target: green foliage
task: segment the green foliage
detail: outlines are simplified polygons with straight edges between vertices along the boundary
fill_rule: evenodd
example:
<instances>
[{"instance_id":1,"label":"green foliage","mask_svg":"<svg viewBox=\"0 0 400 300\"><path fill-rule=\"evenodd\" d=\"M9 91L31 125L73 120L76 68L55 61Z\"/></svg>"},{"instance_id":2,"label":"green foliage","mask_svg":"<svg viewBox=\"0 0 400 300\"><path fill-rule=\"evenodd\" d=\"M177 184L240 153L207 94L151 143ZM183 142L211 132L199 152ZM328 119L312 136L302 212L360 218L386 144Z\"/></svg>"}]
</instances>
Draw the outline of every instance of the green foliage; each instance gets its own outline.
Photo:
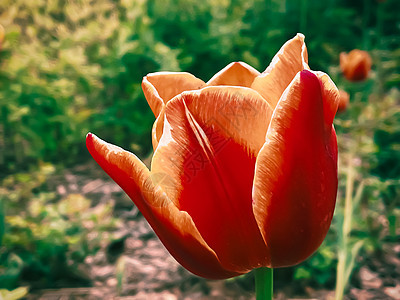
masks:
<instances>
[{"instance_id":1,"label":"green foliage","mask_svg":"<svg viewBox=\"0 0 400 300\"><path fill-rule=\"evenodd\" d=\"M34 174L18 174L5 178L3 183L5 187L0 191L0 195L6 204L5 231L0 249L0 288L16 288L20 282L28 283L35 287L53 287L63 284L88 284L88 278L81 277L77 270L78 264L83 262L86 256L93 255L111 239L110 233L116 226L116 221L112 216L113 208L112 204L106 205L102 204L92 207L89 200L78 194L73 194L59 200L53 192L35 192L35 187L42 185L54 171L51 166L47 165ZM25 207L24 211L20 211L20 207Z\"/></svg>"},{"instance_id":2,"label":"green foliage","mask_svg":"<svg viewBox=\"0 0 400 300\"><path fill-rule=\"evenodd\" d=\"M173 0L158 1L152 0L99 0L95 1L71 0L28 1L24 0L2 0L0 6L0 22L7 32L0 53L0 177L3 181L0 193L0 287L16 288L21 280L32 281L25 275L31 272L43 275L42 286L51 286L64 275L57 272L57 268L74 269L69 261L80 262L87 255L96 251L101 243L102 232L115 222L109 217L110 207L91 208L87 200L76 194L60 201L53 192L46 189L46 180L55 170L42 162L50 162L63 166L88 159L83 136L91 130L102 138L145 156L150 150L150 131L154 118L141 91L141 80L147 73L159 71L188 71L206 81L231 61L245 61L262 72L282 44L298 32L305 34L312 69L327 71L340 88L349 92L351 97L349 110L335 119L340 155L338 204L332 229L320 250L306 262L288 272L285 280L333 288L337 256L344 246L343 239L348 239L345 261L350 268L343 271L350 278L351 269L357 269L356 251L370 255L380 250L384 241L398 239L400 211L400 158L399 154L400 126L399 95L400 73L400 21L398 16L400 1L330 0L326 1L230 0L217 1ZM338 65L340 52L355 48L368 50L373 58L373 70L369 79L360 83L348 83L341 75ZM350 226L344 232L346 183L349 153L353 154L354 188L364 187L357 206L352 207ZM81 203L83 214L77 214L70 202ZM380 215L387 219L387 224L381 221ZM358 240L363 240L363 247L359 248Z\"/></svg>"},{"instance_id":3,"label":"green foliage","mask_svg":"<svg viewBox=\"0 0 400 300\"><path fill-rule=\"evenodd\" d=\"M320 250L307 260L297 267L295 269L293 277L294 280L312 284L312 286L323 286L333 288L335 280L334 276L335 272L336 260L336 254L332 240L333 236L330 236L321 247Z\"/></svg>"},{"instance_id":4,"label":"green foliage","mask_svg":"<svg viewBox=\"0 0 400 300\"><path fill-rule=\"evenodd\" d=\"M115 1L101 0L94 5L91 1L35 1L28 4L23 0L3 0L0 9L0 23L5 27L6 35L0 55L0 167L5 171L15 170L42 161L73 163L87 157L82 141L88 130L98 132L102 138L144 155L150 148L150 131L153 117L142 94L140 84L142 77L148 73L163 70L188 71L205 80L232 61L245 61L262 71L282 44L300 30L307 35L311 68L330 72L329 67L338 63L338 52L379 43L382 72L388 73L387 88L400 83L398 58L400 53L397 48L399 32L398 26L391 26L397 22L398 2L392 0L379 6L384 16L381 22L374 17L379 5L371 0L368 16L359 9L359 1L294 1L256 0L251 2L240 0L215 1L169 0L160 5L154 0Z\"/></svg>"},{"instance_id":5,"label":"green foliage","mask_svg":"<svg viewBox=\"0 0 400 300\"><path fill-rule=\"evenodd\" d=\"M3 300L15 300L20 299L26 296L28 292L28 289L25 287L20 287L10 291L5 289L0 289L0 299Z\"/></svg>"},{"instance_id":6,"label":"green foliage","mask_svg":"<svg viewBox=\"0 0 400 300\"><path fill-rule=\"evenodd\" d=\"M385 92L389 78L394 78L385 67L396 72L397 64L387 65L383 64L381 58L385 51L374 50L375 63L379 64L369 80L359 83L339 82L339 87L344 87L351 94L351 101L349 109L335 120L339 141L340 156L339 175L339 192L338 203L335 214L335 222L332 228L336 233L338 238L337 244L338 262L337 270L336 299L341 299L346 291L346 286L351 279L351 273L359 268L363 261L357 258L360 252L362 257L372 257L381 253L385 242L398 240L398 229L396 222L399 216L399 198L400 174L397 166L400 162L400 158L396 150L398 142L400 103L399 91L395 88Z\"/></svg>"},{"instance_id":7,"label":"green foliage","mask_svg":"<svg viewBox=\"0 0 400 300\"><path fill-rule=\"evenodd\" d=\"M117 5L111 1L100 1L94 6L84 1L37 1L26 5L26 1L2 1L0 22L6 27L6 37L1 59L0 78L0 111L1 115L0 140L3 146L0 155L0 166L7 171L38 160L72 162L76 163L82 153L86 153L82 142L86 133L90 130L102 129L102 136L127 146L132 142L144 141L150 131L152 119L150 110L146 108L145 101L140 91L140 77L146 73L155 70L156 60L164 60L165 54L163 49L149 49L142 44L131 40L133 27L128 26L127 8L122 4ZM148 150L149 142L140 142ZM145 59L149 60L149 64L142 63ZM144 69L138 73L138 68Z\"/></svg>"}]
</instances>

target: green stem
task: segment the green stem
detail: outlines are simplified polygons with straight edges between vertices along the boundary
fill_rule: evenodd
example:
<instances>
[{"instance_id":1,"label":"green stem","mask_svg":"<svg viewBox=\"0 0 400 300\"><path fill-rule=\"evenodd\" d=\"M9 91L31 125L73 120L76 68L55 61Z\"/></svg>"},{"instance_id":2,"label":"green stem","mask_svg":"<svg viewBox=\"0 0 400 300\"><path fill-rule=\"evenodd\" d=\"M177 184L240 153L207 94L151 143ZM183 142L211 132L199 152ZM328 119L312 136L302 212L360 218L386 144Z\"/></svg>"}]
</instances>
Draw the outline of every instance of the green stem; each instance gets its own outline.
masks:
<instances>
[{"instance_id":1,"label":"green stem","mask_svg":"<svg viewBox=\"0 0 400 300\"><path fill-rule=\"evenodd\" d=\"M273 268L262 267L254 270L255 272L256 297L256 300L272 300L273 298Z\"/></svg>"},{"instance_id":2,"label":"green stem","mask_svg":"<svg viewBox=\"0 0 400 300\"><path fill-rule=\"evenodd\" d=\"M347 174L346 189L343 215L342 235L340 241L341 243L338 255L338 260L336 278L336 283L335 300L342 300L344 295L345 290L349 279L346 275L348 269L349 245L349 239L352 227L353 205L353 194L355 178L355 170L352 164L353 162L353 154L350 154L348 161Z\"/></svg>"}]
</instances>

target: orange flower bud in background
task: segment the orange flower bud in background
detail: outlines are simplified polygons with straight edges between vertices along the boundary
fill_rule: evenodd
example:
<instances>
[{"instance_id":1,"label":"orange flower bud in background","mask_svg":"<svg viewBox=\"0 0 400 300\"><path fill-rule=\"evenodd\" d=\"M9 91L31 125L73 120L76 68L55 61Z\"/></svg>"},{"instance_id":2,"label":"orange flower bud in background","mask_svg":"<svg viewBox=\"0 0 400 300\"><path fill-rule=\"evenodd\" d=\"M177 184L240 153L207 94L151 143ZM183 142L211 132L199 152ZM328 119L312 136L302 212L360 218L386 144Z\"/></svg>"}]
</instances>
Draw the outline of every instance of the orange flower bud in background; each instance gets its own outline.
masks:
<instances>
[{"instance_id":1,"label":"orange flower bud in background","mask_svg":"<svg viewBox=\"0 0 400 300\"><path fill-rule=\"evenodd\" d=\"M154 152L150 170L132 153L105 142L89 133L86 140L88 150L100 166L123 188L140 210L165 246L178 262L193 273L206 278L217 279L233 277L263 266L276 268L298 264L310 256L322 243L330 226L334 210L337 190L337 144L335 131L332 125L339 102L339 92L327 74L309 70L307 52L303 35L299 34L284 45L263 73L242 62L232 63L218 73L206 83L188 73L159 72L147 75L143 80L142 86L147 100L156 118L152 133Z\"/></svg>"},{"instance_id":2,"label":"orange flower bud in background","mask_svg":"<svg viewBox=\"0 0 400 300\"><path fill-rule=\"evenodd\" d=\"M2 49L2 45L4 40L5 35L5 31L3 26L0 24L0 50Z\"/></svg>"},{"instance_id":3,"label":"orange flower bud in background","mask_svg":"<svg viewBox=\"0 0 400 300\"><path fill-rule=\"evenodd\" d=\"M365 80L368 76L370 69L371 71L372 60L368 52L356 49L349 52L348 54L344 52L340 53L340 67L345 77L350 81L360 81Z\"/></svg>"},{"instance_id":4,"label":"orange flower bud in background","mask_svg":"<svg viewBox=\"0 0 400 300\"><path fill-rule=\"evenodd\" d=\"M349 104L350 98L350 96L346 91L339 89L340 100L339 101L338 112L342 112L346 110Z\"/></svg>"}]
</instances>

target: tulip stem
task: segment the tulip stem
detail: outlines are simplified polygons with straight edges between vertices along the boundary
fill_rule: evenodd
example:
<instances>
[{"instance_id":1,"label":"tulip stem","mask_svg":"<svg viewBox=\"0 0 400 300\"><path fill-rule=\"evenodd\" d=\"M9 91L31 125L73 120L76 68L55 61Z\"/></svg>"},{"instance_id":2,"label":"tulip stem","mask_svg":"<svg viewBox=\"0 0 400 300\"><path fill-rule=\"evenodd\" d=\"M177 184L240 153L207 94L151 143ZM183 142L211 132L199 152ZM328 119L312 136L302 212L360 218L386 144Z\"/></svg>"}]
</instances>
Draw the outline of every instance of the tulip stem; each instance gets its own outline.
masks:
<instances>
[{"instance_id":1,"label":"tulip stem","mask_svg":"<svg viewBox=\"0 0 400 300\"><path fill-rule=\"evenodd\" d=\"M256 300L272 300L273 298L273 268L262 267L254 270L255 272Z\"/></svg>"}]
</instances>

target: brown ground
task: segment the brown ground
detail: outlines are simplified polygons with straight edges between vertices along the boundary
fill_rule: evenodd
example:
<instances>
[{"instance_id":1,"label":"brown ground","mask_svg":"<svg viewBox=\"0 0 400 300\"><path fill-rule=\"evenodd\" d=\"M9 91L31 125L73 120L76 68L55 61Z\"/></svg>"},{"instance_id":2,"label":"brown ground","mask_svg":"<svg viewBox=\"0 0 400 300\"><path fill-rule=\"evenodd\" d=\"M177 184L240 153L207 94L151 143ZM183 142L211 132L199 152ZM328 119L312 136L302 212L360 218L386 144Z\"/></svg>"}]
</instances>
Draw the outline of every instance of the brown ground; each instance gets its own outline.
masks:
<instances>
[{"instance_id":1,"label":"brown ground","mask_svg":"<svg viewBox=\"0 0 400 300\"><path fill-rule=\"evenodd\" d=\"M167 300L184 299L255 299L254 294L237 280L225 281L208 281L193 275L180 266L169 254L157 238L145 220L118 186L106 176L104 172L95 164L88 164L64 172L53 178L50 187L58 192L62 197L72 193L79 193L92 200L94 204L115 200L115 216L123 220L122 224L115 234L121 238L93 256L87 257L84 264L80 268L81 272L93 281L93 287L73 288L67 288L55 290L42 290L31 293L27 299L136 299L163 299ZM356 275L357 287L351 286L346 299L400 299L400 242L386 245L384 255L378 259L365 259L366 265L362 266ZM276 291L276 299L288 299L287 294L293 299L333 299L334 295L333 291L316 291L311 288L305 288L306 295L294 298L290 291ZM117 274L123 274L123 279L119 285Z\"/></svg>"}]
</instances>

